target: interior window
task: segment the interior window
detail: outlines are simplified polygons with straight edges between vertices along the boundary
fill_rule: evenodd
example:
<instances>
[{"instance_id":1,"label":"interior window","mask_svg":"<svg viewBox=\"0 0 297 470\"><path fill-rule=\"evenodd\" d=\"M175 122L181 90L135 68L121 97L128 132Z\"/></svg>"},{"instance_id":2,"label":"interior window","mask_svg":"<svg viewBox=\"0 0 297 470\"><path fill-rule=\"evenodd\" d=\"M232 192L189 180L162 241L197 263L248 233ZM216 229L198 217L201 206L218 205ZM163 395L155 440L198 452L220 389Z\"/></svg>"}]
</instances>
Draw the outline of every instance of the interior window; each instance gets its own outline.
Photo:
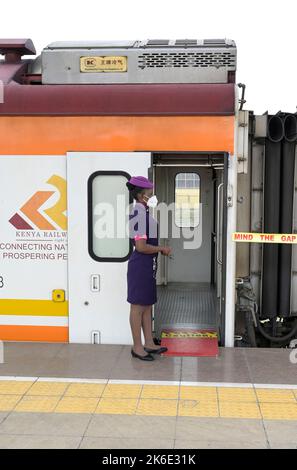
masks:
<instances>
[{"instance_id":1,"label":"interior window","mask_svg":"<svg viewBox=\"0 0 297 470\"><path fill-rule=\"evenodd\" d=\"M175 178L175 224L179 227L196 227L199 223L199 213L200 191L200 176L196 173L178 173Z\"/></svg>"}]
</instances>

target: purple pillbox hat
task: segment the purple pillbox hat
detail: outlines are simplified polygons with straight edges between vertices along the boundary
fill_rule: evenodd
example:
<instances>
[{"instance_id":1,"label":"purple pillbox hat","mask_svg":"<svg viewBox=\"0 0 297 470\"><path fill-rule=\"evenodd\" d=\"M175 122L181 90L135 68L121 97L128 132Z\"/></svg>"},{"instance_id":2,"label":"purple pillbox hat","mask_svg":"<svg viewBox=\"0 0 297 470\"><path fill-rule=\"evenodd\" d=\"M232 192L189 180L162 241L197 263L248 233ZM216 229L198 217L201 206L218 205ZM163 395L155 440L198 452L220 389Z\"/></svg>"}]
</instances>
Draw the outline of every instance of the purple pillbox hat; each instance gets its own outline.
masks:
<instances>
[{"instance_id":1,"label":"purple pillbox hat","mask_svg":"<svg viewBox=\"0 0 297 470\"><path fill-rule=\"evenodd\" d=\"M147 189L149 189L153 188L153 183L145 177L141 176L133 176L128 182L135 186Z\"/></svg>"}]
</instances>

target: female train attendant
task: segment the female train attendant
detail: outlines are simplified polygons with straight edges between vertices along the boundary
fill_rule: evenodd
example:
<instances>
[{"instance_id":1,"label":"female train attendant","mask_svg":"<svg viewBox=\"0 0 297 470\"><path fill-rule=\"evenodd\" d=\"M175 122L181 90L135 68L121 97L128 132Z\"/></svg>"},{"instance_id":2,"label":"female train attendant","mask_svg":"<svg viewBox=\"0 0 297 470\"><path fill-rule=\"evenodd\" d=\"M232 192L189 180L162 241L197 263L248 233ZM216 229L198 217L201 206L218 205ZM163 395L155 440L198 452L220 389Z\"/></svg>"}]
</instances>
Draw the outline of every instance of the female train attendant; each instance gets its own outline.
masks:
<instances>
[{"instance_id":1,"label":"female train attendant","mask_svg":"<svg viewBox=\"0 0 297 470\"><path fill-rule=\"evenodd\" d=\"M127 182L127 186L133 198L136 202L130 217L130 237L132 238L135 248L129 260L128 265L127 279L128 287L128 295L127 300L131 304L130 317L130 323L133 340L133 346L131 353L133 357L146 361L150 361L154 360L153 354L160 354L168 350L166 348L155 345L152 333L152 305L157 301L156 292L156 282L157 258L159 252L166 256L170 255L171 249L168 247L162 247L158 245L158 228L157 223L153 217L149 214L149 207L155 207L158 203L156 196L153 196L153 183L146 178L141 176L134 176ZM145 342L142 346L141 333L142 328Z\"/></svg>"}]
</instances>

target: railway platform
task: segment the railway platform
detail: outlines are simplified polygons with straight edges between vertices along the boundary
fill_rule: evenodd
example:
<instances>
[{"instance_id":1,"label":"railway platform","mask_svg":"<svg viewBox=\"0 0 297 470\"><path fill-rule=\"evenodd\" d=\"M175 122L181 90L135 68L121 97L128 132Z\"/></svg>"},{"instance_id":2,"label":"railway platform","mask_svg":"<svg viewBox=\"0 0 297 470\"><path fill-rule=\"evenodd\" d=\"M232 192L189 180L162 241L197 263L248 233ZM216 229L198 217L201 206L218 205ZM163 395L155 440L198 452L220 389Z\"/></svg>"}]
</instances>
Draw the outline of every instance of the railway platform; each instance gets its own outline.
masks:
<instances>
[{"instance_id":1,"label":"railway platform","mask_svg":"<svg viewBox=\"0 0 297 470\"><path fill-rule=\"evenodd\" d=\"M4 347L4 362L0 366L0 448L72 448L123 449L142 448L146 449L257 448L297 448L297 367L295 350L281 349L220 348L219 357L157 357L153 363L144 363L131 357L129 346L115 345L95 345L48 343L23 343L5 342Z\"/></svg>"}]
</instances>

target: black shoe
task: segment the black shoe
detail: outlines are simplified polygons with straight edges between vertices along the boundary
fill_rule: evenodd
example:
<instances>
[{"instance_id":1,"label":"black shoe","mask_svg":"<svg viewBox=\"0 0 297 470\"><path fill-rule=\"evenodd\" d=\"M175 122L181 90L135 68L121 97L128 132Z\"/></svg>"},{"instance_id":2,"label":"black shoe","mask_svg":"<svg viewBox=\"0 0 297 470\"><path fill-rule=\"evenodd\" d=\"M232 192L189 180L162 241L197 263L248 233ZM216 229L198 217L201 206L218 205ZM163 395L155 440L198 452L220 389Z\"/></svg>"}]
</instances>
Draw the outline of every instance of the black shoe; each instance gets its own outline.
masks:
<instances>
[{"instance_id":1,"label":"black shoe","mask_svg":"<svg viewBox=\"0 0 297 470\"><path fill-rule=\"evenodd\" d=\"M161 345L161 340L158 338L154 338L153 341L155 345Z\"/></svg>"},{"instance_id":2,"label":"black shoe","mask_svg":"<svg viewBox=\"0 0 297 470\"><path fill-rule=\"evenodd\" d=\"M160 354L164 353L168 351L168 348L166 347L161 347L158 349L154 349L156 350L147 348L144 347L144 349L147 353L152 354Z\"/></svg>"},{"instance_id":3,"label":"black shoe","mask_svg":"<svg viewBox=\"0 0 297 470\"><path fill-rule=\"evenodd\" d=\"M132 357L137 358L141 360L148 361L153 361L154 359L154 357L149 354L148 354L144 356L139 355L134 352L132 348L131 351Z\"/></svg>"}]
</instances>

